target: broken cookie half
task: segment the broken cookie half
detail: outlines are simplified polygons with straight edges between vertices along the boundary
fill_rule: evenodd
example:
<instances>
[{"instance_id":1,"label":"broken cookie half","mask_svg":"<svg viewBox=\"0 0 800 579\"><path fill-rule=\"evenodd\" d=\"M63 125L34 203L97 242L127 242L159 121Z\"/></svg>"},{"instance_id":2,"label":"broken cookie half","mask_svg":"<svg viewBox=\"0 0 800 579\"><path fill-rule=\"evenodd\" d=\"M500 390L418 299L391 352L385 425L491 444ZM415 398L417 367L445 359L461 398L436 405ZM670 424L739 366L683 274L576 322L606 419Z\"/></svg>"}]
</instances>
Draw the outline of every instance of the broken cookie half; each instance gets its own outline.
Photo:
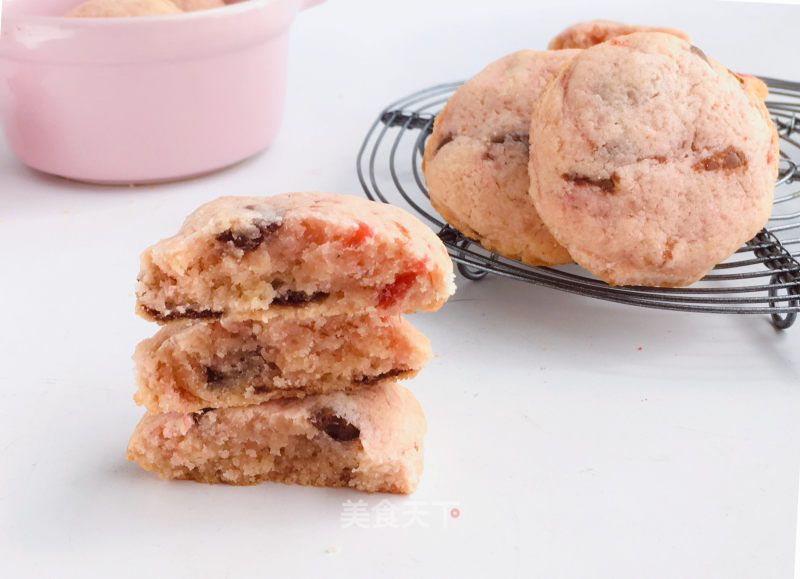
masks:
<instances>
[{"instance_id":1,"label":"broken cookie half","mask_svg":"<svg viewBox=\"0 0 800 579\"><path fill-rule=\"evenodd\" d=\"M190 414L172 413L144 415L128 444L127 458L167 479L186 479L209 483L247 485L268 481L330 487L348 487L368 492L410 493L416 488L423 466L423 436L426 430L426 422L419 404L411 392L395 383L391 382L349 393L314 395L299 399L286 398L244 407L203 410Z\"/></svg>"},{"instance_id":2,"label":"broken cookie half","mask_svg":"<svg viewBox=\"0 0 800 579\"><path fill-rule=\"evenodd\" d=\"M139 343L134 356L138 389L134 399L152 412L190 412L209 407L219 408L257 404L276 398L352 390L381 382L414 376L430 357L430 344L425 336L399 315L384 318L366 315L340 316L300 319L274 318L268 322L182 321L166 325L154 336Z\"/></svg>"},{"instance_id":3,"label":"broken cookie half","mask_svg":"<svg viewBox=\"0 0 800 579\"><path fill-rule=\"evenodd\" d=\"M311 317L338 314L371 313L385 315L438 309L455 290L452 262L436 234L412 215L394 206L345 195L309 192L263 197L226 197L207 203L189 216L177 234L156 244L143 252L137 292L137 312L146 318L163 323L180 319L205 319L266 320L275 316Z\"/></svg>"}]
</instances>

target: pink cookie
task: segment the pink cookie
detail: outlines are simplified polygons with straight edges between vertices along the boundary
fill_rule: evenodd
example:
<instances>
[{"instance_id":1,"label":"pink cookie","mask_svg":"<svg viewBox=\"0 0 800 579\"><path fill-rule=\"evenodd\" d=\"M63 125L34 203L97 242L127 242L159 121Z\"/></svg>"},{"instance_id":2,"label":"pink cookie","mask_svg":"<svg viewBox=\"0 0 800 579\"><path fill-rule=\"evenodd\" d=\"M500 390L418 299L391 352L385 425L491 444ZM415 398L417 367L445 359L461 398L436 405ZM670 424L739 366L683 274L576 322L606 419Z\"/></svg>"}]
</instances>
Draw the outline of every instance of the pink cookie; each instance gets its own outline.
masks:
<instances>
[{"instance_id":1,"label":"pink cookie","mask_svg":"<svg viewBox=\"0 0 800 579\"><path fill-rule=\"evenodd\" d=\"M635 33L589 48L576 57L543 92L533 111L531 127L531 196L545 224L579 264L612 285L683 286L698 280L712 267L732 254L762 228L770 214L779 158L777 132L762 101L724 66L677 36L660 33Z\"/></svg>"},{"instance_id":2,"label":"pink cookie","mask_svg":"<svg viewBox=\"0 0 800 579\"><path fill-rule=\"evenodd\" d=\"M177 235L159 242L143 252L137 292L137 311L146 318L165 323L174 319L227 318L234 320L265 320L275 316L313 317L338 314L389 314L438 309L455 290L452 263L443 244L431 229L401 208L356 197L328 193L308 192L262 197L229 197L210 202L189 215Z\"/></svg>"},{"instance_id":3,"label":"pink cookie","mask_svg":"<svg viewBox=\"0 0 800 579\"><path fill-rule=\"evenodd\" d=\"M297 399L280 399L258 405L234 408L208 409L191 414L172 413L143 416L129 442L127 453L129 459L167 479L188 479L200 482L245 485L267 481L331 487L348 487L369 492L412 493L416 487L423 467L423 437L426 431L426 422L419 404L411 392L394 382L350 393L325 394Z\"/></svg>"},{"instance_id":4,"label":"pink cookie","mask_svg":"<svg viewBox=\"0 0 800 579\"><path fill-rule=\"evenodd\" d=\"M548 45L548 49L554 50L567 49L581 49L590 47L616 37L637 32L660 32L670 34L688 41L690 40L689 35L682 31L672 28L641 25L634 25L608 20L593 20L578 23L567 28L552 39Z\"/></svg>"},{"instance_id":5,"label":"pink cookie","mask_svg":"<svg viewBox=\"0 0 800 579\"><path fill-rule=\"evenodd\" d=\"M166 325L154 336L140 343L135 352L137 392L134 398L151 412L190 412L209 407L220 408L256 404L278 398L356 389L415 375L430 357L430 341L401 316L384 317L361 315L302 319L272 319L269 323L212 321L178 321Z\"/></svg>"},{"instance_id":6,"label":"pink cookie","mask_svg":"<svg viewBox=\"0 0 800 579\"><path fill-rule=\"evenodd\" d=\"M567 263L572 261L566 250L560 246L542 222L528 194L530 186L528 169L530 113L534 102L543 88L579 51L545 51L521 50L492 63L456 91L436 118L433 132L428 141L423 161L423 168L432 204L445 220L468 237L477 240L488 250L535 265Z\"/></svg>"}]
</instances>

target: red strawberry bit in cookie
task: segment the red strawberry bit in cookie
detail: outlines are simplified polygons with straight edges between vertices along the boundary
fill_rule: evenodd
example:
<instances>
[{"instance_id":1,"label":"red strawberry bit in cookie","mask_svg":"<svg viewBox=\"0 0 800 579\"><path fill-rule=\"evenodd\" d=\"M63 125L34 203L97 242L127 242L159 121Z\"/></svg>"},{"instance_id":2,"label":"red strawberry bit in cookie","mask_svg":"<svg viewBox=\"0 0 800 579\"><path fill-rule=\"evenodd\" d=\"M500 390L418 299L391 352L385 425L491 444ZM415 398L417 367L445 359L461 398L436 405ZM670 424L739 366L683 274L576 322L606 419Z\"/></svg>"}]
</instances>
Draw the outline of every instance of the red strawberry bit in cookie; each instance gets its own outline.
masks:
<instances>
[{"instance_id":1,"label":"red strawberry bit in cookie","mask_svg":"<svg viewBox=\"0 0 800 579\"><path fill-rule=\"evenodd\" d=\"M359 220L357 229L355 232L345 244L349 247L358 246L366 240L374 237L374 229L365 223L360 221Z\"/></svg>"},{"instance_id":2,"label":"red strawberry bit in cookie","mask_svg":"<svg viewBox=\"0 0 800 579\"><path fill-rule=\"evenodd\" d=\"M386 286L380 292L378 305L383 308L387 308L400 301L414 284L418 274L414 272L406 272L397 275L393 283Z\"/></svg>"},{"instance_id":3,"label":"red strawberry bit in cookie","mask_svg":"<svg viewBox=\"0 0 800 579\"><path fill-rule=\"evenodd\" d=\"M425 270L426 261L420 261L415 267L407 271L397 274L393 282L383 287L380 291L378 299L378 306L382 308L388 308L392 306L403 299L410 289L415 285L416 281Z\"/></svg>"}]
</instances>

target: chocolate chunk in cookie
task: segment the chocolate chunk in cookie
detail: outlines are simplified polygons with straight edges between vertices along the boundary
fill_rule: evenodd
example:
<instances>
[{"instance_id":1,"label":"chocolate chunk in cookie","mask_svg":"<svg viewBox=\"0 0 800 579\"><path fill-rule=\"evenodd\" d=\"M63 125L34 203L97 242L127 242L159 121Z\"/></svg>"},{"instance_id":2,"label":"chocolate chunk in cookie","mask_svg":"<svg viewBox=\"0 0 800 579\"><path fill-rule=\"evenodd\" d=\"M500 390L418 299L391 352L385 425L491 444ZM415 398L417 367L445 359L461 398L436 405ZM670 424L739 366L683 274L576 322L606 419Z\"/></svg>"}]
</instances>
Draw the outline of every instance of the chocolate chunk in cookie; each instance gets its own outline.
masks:
<instances>
[{"instance_id":1,"label":"chocolate chunk in cookie","mask_svg":"<svg viewBox=\"0 0 800 579\"><path fill-rule=\"evenodd\" d=\"M285 290L274 298L272 303L276 305L291 305L295 306L309 303L322 301L329 296L329 293L320 291L309 294L307 292L294 290Z\"/></svg>"},{"instance_id":2,"label":"chocolate chunk in cookie","mask_svg":"<svg viewBox=\"0 0 800 579\"><path fill-rule=\"evenodd\" d=\"M743 151L733 146L729 146L723 150L715 153L698 161L694 166L695 170L702 171L709 171L730 170L747 167L747 159Z\"/></svg>"},{"instance_id":3,"label":"chocolate chunk in cookie","mask_svg":"<svg viewBox=\"0 0 800 579\"><path fill-rule=\"evenodd\" d=\"M611 178L595 178L573 172L562 174L562 179L572 183L580 187L585 186L591 186L596 187L606 192L613 192L615 185L615 180L613 175Z\"/></svg>"},{"instance_id":4,"label":"chocolate chunk in cookie","mask_svg":"<svg viewBox=\"0 0 800 579\"><path fill-rule=\"evenodd\" d=\"M342 417L336 414L334 410L330 408L323 408L315 413L311 418L311 422L314 427L322 431L335 440L339 442L347 442L357 439L360 435L360 429Z\"/></svg>"},{"instance_id":5,"label":"chocolate chunk in cookie","mask_svg":"<svg viewBox=\"0 0 800 579\"><path fill-rule=\"evenodd\" d=\"M246 252L251 251L259 247L272 234L279 229L281 223L278 221L271 222L261 218L255 219L246 226L235 229L231 228L224 231L217 236L217 241L224 243L230 243L235 247Z\"/></svg>"}]
</instances>

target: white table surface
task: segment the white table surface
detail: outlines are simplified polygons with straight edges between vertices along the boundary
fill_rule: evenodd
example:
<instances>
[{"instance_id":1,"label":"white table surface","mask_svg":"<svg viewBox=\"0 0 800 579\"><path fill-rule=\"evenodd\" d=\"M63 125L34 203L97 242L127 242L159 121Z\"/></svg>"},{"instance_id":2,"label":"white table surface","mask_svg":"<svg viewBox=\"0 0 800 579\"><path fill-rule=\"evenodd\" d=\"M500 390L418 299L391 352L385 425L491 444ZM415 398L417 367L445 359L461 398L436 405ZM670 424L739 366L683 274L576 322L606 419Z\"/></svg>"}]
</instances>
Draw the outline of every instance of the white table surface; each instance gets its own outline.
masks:
<instances>
[{"instance_id":1,"label":"white table surface","mask_svg":"<svg viewBox=\"0 0 800 579\"><path fill-rule=\"evenodd\" d=\"M141 249L174 232L188 211L217 196L319 189L360 194L354 156L369 125L384 105L422 87L467 77L492 60L514 49L543 47L552 35L574 21L598 17L672 25L688 30L703 49L738 70L800 80L796 33L800 7L710 2L673 3L669 6L588 2L363 1L333 0L298 16L292 31L288 106L281 135L266 153L217 175L176 184L133 188L91 187L37 174L21 166L0 138L0 305L0 577L402 577L408 576L661 578L789 578L793 571L800 453L800 326L777 333L763 316L717 316L653 311L611 304L503 279L458 280L459 291L440 312L413 316L413 322L430 337L436 356L410 385L427 414L426 468L417 493L408 498L269 484L244 488L163 481L124 459L126 441L143 410L134 405L131 354L136 343L157 329L134 315L134 284ZM394 509L402 528L379 527L378 505ZM368 518L348 517L345 504L365 500Z\"/></svg>"}]
</instances>

